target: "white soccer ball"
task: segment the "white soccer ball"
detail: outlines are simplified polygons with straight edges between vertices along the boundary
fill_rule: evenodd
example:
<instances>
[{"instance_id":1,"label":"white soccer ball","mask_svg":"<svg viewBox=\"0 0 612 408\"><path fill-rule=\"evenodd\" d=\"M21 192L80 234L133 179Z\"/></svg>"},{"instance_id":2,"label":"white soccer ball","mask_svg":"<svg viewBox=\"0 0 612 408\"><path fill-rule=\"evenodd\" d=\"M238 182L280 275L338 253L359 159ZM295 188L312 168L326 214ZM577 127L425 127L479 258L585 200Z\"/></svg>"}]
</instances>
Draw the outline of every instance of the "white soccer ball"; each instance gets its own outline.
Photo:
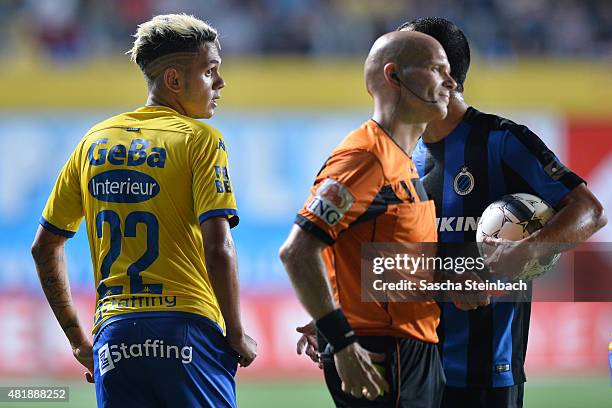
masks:
<instances>
[{"instance_id":1,"label":"white soccer ball","mask_svg":"<svg viewBox=\"0 0 612 408\"><path fill-rule=\"evenodd\" d=\"M476 242L482 242L485 237L499 238L516 241L527 237L544 226L555 213L554 209L541 198L527 193L518 193L504 196L499 200L494 202L487 207L480 218L477 229ZM546 259L537 259L531 260L517 277L517 279L530 280L547 272L555 265L560 258L560 254L556 254Z\"/></svg>"}]
</instances>

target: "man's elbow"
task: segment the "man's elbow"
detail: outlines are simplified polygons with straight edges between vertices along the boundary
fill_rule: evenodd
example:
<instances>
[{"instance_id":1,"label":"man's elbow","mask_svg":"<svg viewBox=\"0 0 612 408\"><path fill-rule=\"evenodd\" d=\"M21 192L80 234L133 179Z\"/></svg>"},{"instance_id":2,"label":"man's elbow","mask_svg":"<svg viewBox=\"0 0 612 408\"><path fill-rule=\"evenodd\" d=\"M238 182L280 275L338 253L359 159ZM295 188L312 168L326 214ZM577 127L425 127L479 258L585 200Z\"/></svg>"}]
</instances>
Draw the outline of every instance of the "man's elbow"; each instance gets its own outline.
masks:
<instances>
[{"instance_id":1,"label":"man's elbow","mask_svg":"<svg viewBox=\"0 0 612 408\"><path fill-rule=\"evenodd\" d=\"M39 244L35 241L34 241L31 246L30 251L32 256L34 260L37 260L40 256L41 248Z\"/></svg>"},{"instance_id":2,"label":"man's elbow","mask_svg":"<svg viewBox=\"0 0 612 408\"><path fill-rule=\"evenodd\" d=\"M587 190L586 194L579 194L579 201L586 214L589 214L589 218L591 226L592 234L604 227L607 223L607 217L603 206L601 203L593 193Z\"/></svg>"},{"instance_id":3,"label":"man's elbow","mask_svg":"<svg viewBox=\"0 0 612 408\"><path fill-rule=\"evenodd\" d=\"M278 254L280 258L282 263L286 265L289 263L294 256L295 250L295 246L292 242L286 241L285 242L280 248Z\"/></svg>"},{"instance_id":4,"label":"man's elbow","mask_svg":"<svg viewBox=\"0 0 612 408\"><path fill-rule=\"evenodd\" d=\"M607 217L603 206L597 198L586 186L582 185L574 190L568 195L566 205L571 206L576 210L581 221L581 225L587 227L590 236L602 228L607 224Z\"/></svg>"},{"instance_id":5,"label":"man's elbow","mask_svg":"<svg viewBox=\"0 0 612 408\"><path fill-rule=\"evenodd\" d=\"M39 262L42 258L44 254L45 247L42 244L38 239L35 239L31 245L30 251L33 258L35 262Z\"/></svg>"},{"instance_id":6,"label":"man's elbow","mask_svg":"<svg viewBox=\"0 0 612 408\"><path fill-rule=\"evenodd\" d=\"M294 266L302 260L304 256L313 255L315 250L309 244L308 240L305 240L300 237L289 237L281 247L279 250L279 256L287 271L290 273Z\"/></svg>"},{"instance_id":7,"label":"man's elbow","mask_svg":"<svg viewBox=\"0 0 612 408\"><path fill-rule=\"evenodd\" d=\"M592 212L595 226L594 227L595 231L599 230L607 225L608 221L607 216L604 209L602 205L596 198L592 204Z\"/></svg>"},{"instance_id":8,"label":"man's elbow","mask_svg":"<svg viewBox=\"0 0 612 408\"><path fill-rule=\"evenodd\" d=\"M235 249L232 241L226 240L222 242L207 244L205 247L205 256L207 260L222 260L227 261L235 256Z\"/></svg>"},{"instance_id":9,"label":"man's elbow","mask_svg":"<svg viewBox=\"0 0 612 408\"><path fill-rule=\"evenodd\" d=\"M279 250L279 256L287 271L291 274L291 269L303 262L306 259L318 256L325 245L322 241L308 233L303 231L300 227L294 226L288 237Z\"/></svg>"}]
</instances>

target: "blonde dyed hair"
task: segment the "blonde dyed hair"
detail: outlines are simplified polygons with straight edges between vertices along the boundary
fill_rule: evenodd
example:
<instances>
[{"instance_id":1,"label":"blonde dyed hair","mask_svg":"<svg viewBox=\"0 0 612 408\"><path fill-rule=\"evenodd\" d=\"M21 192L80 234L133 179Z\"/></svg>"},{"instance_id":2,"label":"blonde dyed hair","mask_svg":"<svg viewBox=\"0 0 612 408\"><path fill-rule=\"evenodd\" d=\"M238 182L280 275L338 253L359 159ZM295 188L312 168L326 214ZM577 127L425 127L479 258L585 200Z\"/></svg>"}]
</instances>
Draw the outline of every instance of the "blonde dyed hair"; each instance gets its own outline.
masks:
<instances>
[{"instance_id":1,"label":"blonde dyed hair","mask_svg":"<svg viewBox=\"0 0 612 408\"><path fill-rule=\"evenodd\" d=\"M127 53L132 61L138 64L142 71L147 75L146 67L155 60L166 55L180 53L197 53L202 45L206 43L214 43L219 47L217 30L206 22L195 17L184 14L175 14L159 15L148 21L139 25L134 35L135 39L133 46Z\"/></svg>"}]
</instances>

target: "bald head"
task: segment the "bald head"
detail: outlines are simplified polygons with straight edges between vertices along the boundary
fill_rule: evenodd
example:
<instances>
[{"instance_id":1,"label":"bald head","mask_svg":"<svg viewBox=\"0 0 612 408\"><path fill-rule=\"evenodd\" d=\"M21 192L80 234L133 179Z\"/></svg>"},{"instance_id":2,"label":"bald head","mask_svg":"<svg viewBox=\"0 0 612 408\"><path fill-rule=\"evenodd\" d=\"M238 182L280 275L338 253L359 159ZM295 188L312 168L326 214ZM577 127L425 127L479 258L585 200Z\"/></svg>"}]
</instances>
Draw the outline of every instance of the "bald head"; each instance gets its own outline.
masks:
<instances>
[{"instance_id":1,"label":"bald head","mask_svg":"<svg viewBox=\"0 0 612 408\"><path fill-rule=\"evenodd\" d=\"M434 59L446 59L446 55L441 45L434 38L422 33L413 31L402 31L388 33L378 38L373 45L366 60L364 69L367 89L373 95L379 92L381 87L385 81L384 67L390 63L394 64L398 70L422 66Z\"/></svg>"}]
</instances>

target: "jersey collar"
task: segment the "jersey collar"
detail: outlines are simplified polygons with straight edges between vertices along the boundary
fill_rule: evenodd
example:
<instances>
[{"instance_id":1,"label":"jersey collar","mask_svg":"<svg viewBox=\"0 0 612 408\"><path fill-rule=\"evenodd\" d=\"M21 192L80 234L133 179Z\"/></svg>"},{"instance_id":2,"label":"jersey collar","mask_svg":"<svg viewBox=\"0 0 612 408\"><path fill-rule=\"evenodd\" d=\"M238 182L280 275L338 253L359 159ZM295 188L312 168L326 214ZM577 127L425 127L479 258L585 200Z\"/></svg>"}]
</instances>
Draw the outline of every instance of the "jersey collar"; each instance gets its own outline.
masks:
<instances>
[{"instance_id":1,"label":"jersey collar","mask_svg":"<svg viewBox=\"0 0 612 408\"><path fill-rule=\"evenodd\" d=\"M400 150L403 155L409 158L411 158L411 156L394 140L384 127L377 122L377 121L372 118L370 118L368 122L373 126L376 131L381 131L384 136L387 139Z\"/></svg>"},{"instance_id":2,"label":"jersey collar","mask_svg":"<svg viewBox=\"0 0 612 408\"><path fill-rule=\"evenodd\" d=\"M178 115L179 113L170 107L164 106L154 105L156 106L144 106L137 109L136 112L166 112L176 114Z\"/></svg>"}]
</instances>

